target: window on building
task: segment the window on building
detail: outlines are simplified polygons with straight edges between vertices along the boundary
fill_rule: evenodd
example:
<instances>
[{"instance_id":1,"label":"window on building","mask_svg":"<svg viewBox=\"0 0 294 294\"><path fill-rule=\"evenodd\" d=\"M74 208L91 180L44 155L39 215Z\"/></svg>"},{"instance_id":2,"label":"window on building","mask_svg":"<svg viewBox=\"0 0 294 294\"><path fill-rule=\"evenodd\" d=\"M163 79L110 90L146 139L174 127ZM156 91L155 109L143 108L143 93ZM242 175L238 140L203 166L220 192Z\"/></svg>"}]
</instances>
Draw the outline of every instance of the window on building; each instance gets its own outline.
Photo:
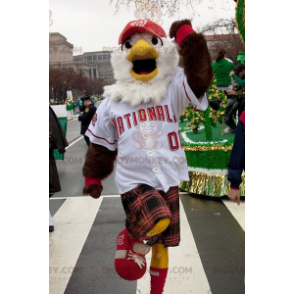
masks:
<instances>
[{"instance_id":1,"label":"window on building","mask_svg":"<svg viewBox=\"0 0 294 294\"><path fill-rule=\"evenodd\" d=\"M97 56L95 56L94 55L93 60L97 60Z\"/></svg>"},{"instance_id":2,"label":"window on building","mask_svg":"<svg viewBox=\"0 0 294 294\"><path fill-rule=\"evenodd\" d=\"M95 80L97 78L96 73L96 68L93 68L93 76Z\"/></svg>"},{"instance_id":3,"label":"window on building","mask_svg":"<svg viewBox=\"0 0 294 294\"><path fill-rule=\"evenodd\" d=\"M102 60L102 56L100 56L102 55L98 56L98 60Z\"/></svg>"},{"instance_id":4,"label":"window on building","mask_svg":"<svg viewBox=\"0 0 294 294\"><path fill-rule=\"evenodd\" d=\"M91 79L91 69L89 69L89 76Z\"/></svg>"},{"instance_id":5,"label":"window on building","mask_svg":"<svg viewBox=\"0 0 294 294\"><path fill-rule=\"evenodd\" d=\"M103 58L104 60L107 59L107 55L103 55Z\"/></svg>"}]
</instances>

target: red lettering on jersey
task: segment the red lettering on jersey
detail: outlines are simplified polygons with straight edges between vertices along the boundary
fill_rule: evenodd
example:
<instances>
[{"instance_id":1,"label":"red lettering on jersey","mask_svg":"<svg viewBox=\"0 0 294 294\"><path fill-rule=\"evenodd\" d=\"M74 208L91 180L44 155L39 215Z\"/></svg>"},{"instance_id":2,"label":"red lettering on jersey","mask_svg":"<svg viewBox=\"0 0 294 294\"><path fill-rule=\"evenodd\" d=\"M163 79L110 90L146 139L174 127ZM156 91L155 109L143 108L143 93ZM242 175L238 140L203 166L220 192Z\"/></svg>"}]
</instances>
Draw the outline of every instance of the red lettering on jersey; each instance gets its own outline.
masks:
<instances>
[{"instance_id":1,"label":"red lettering on jersey","mask_svg":"<svg viewBox=\"0 0 294 294\"><path fill-rule=\"evenodd\" d=\"M119 135L117 124L115 119L116 118L112 119L112 121L115 127L116 131L116 136L118 139Z\"/></svg>"},{"instance_id":2,"label":"red lettering on jersey","mask_svg":"<svg viewBox=\"0 0 294 294\"><path fill-rule=\"evenodd\" d=\"M139 121L142 122L146 121L147 120L146 115L145 109L142 109L138 110Z\"/></svg>"},{"instance_id":3,"label":"red lettering on jersey","mask_svg":"<svg viewBox=\"0 0 294 294\"><path fill-rule=\"evenodd\" d=\"M121 135L124 131L124 129L122 117L119 117L118 116L117 121L119 132Z\"/></svg>"},{"instance_id":4,"label":"red lettering on jersey","mask_svg":"<svg viewBox=\"0 0 294 294\"><path fill-rule=\"evenodd\" d=\"M158 120L162 120L163 121L165 120L163 108L162 106L156 106L156 108Z\"/></svg>"},{"instance_id":5,"label":"red lettering on jersey","mask_svg":"<svg viewBox=\"0 0 294 294\"><path fill-rule=\"evenodd\" d=\"M124 115L125 120L126 118L128 128L131 128L131 125L129 117L130 117L130 114L125 114L127 115Z\"/></svg>"},{"instance_id":6,"label":"red lettering on jersey","mask_svg":"<svg viewBox=\"0 0 294 294\"><path fill-rule=\"evenodd\" d=\"M170 117L168 106L169 105L164 105L166 113L168 123L169 122L173 122Z\"/></svg>"},{"instance_id":7,"label":"red lettering on jersey","mask_svg":"<svg viewBox=\"0 0 294 294\"><path fill-rule=\"evenodd\" d=\"M135 112L131 113L133 114L133 120L135 127L137 125L137 121L136 114Z\"/></svg>"},{"instance_id":8,"label":"red lettering on jersey","mask_svg":"<svg viewBox=\"0 0 294 294\"><path fill-rule=\"evenodd\" d=\"M154 107L150 107L152 108L147 108L147 110L150 122L152 120L157 120L156 113Z\"/></svg>"},{"instance_id":9,"label":"red lettering on jersey","mask_svg":"<svg viewBox=\"0 0 294 294\"><path fill-rule=\"evenodd\" d=\"M97 121L97 114L96 111L92 119L92 124L94 127Z\"/></svg>"},{"instance_id":10,"label":"red lettering on jersey","mask_svg":"<svg viewBox=\"0 0 294 294\"><path fill-rule=\"evenodd\" d=\"M177 119L175 115L174 116L174 122L177 122Z\"/></svg>"},{"instance_id":11,"label":"red lettering on jersey","mask_svg":"<svg viewBox=\"0 0 294 294\"><path fill-rule=\"evenodd\" d=\"M177 134L174 132L172 132L168 134L168 139L170 147L171 150L174 151L179 149L179 145L177 137Z\"/></svg>"},{"instance_id":12,"label":"red lettering on jersey","mask_svg":"<svg viewBox=\"0 0 294 294\"><path fill-rule=\"evenodd\" d=\"M183 144L181 136L181 133L179 129L178 133L181 146L183 149Z\"/></svg>"}]
</instances>

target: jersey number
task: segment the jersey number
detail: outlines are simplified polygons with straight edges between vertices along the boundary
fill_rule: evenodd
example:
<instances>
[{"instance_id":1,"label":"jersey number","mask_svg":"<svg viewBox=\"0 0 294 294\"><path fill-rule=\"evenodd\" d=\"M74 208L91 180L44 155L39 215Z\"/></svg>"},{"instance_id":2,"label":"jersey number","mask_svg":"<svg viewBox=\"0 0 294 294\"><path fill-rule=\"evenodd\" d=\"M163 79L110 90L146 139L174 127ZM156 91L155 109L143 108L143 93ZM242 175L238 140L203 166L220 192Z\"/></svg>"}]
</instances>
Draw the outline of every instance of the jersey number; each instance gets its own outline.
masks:
<instances>
[{"instance_id":1,"label":"jersey number","mask_svg":"<svg viewBox=\"0 0 294 294\"><path fill-rule=\"evenodd\" d=\"M182 148L183 146L182 140L181 138L180 131L178 131L178 135L176 132L172 132L168 134L168 138L169 144L171 150L174 151L179 149L179 140L180 142ZM179 139L178 138L179 136Z\"/></svg>"}]
</instances>

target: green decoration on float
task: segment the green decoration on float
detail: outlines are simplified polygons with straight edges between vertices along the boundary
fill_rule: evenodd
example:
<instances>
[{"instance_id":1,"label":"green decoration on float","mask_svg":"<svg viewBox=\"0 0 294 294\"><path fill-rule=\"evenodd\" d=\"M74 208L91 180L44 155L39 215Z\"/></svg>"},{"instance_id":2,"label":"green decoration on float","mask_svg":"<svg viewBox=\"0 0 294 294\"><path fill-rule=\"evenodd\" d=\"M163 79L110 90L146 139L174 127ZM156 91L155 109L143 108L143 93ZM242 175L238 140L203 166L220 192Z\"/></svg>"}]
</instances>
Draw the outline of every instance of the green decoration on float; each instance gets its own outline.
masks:
<instances>
[{"instance_id":1,"label":"green decoration on float","mask_svg":"<svg viewBox=\"0 0 294 294\"><path fill-rule=\"evenodd\" d=\"M215 110L209 106L206 111L198 111L194 109L193 105L189 105L181 115L180 120L182 123L185 118L189 121L187 127L191 127L192 130L196 133L200 125L204 125L206 134L209 137L205 138L208 140L212 140L212 134L210 128L216 124L221 122L226 110L227 106L228 106L227 97L222 90L219 90L216 85L216 79L214 78L210 87L207 92L207 96L209 100L219 100L221 103L219 110ZM210 123L208 123L209 117L210 119Z\"/></svg>"},{"instance_id":2,"label":"green decoration on float","mask_svg":"<svg viewBox=\"0 0 294 294\"><path fill-rule=\"evenodd\" d=\"M211 128L210 111L209 107L207 107L207 108L204 112L204 119L205 117L204 124L205 128L206 140L213 140L213 137Z\"/></svg>"},{"instance_id":3,"label":"green decoration on float","mask_svg":"<svg viewBox=\"0 0 294 294\"><path fill-rule=\"evenodd\" d=\"M245 0L237 0L236 9L236 22L240 37L244 45L245 43Z\"/></svg>"}]
</instances>

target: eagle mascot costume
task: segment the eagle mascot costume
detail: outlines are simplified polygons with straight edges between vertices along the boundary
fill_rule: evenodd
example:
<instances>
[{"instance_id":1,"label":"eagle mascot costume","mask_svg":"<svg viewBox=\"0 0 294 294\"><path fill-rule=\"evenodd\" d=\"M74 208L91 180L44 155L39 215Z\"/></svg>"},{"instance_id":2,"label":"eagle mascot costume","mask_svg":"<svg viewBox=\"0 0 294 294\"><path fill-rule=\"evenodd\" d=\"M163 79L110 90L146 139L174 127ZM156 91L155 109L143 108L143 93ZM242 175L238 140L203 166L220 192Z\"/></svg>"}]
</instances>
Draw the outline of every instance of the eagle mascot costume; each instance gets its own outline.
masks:
<instances>
[{"instance_id":1,"label":"eagle mascot costume","mask_svg":"<svg viewBox=\"0 0 294 294\"><path fill-rule=\"evenodd\" d=\"M128 23L119 36L119 50L113 52L111 60L116 83L104 87L104 101L97 110L86 133L91 142L87 152L83 172L85 179L84 193L96 198L100 196L103 188L100 182L112 173L117 158L117 165L115 179L126 215L125 228L117 236L117 249L115 257L115 269L122 278L129 280L137 280L146 273L146 255L152 247L152 256L150 268L151 282L151 294L163 293L168 270L168 246L179 246L180 238L179 213L179 197L178 186L181 181L189 181L187 164L179 129L179 116L190 103L198 110L204 110L209 106L206 94L213 77L210 54L204 36L193 31L190 20L175 21L171 26L169 34L171 39L167 38L165 31L157 24L149 20L136 20Z\"/></svg>"}]
</instances>

